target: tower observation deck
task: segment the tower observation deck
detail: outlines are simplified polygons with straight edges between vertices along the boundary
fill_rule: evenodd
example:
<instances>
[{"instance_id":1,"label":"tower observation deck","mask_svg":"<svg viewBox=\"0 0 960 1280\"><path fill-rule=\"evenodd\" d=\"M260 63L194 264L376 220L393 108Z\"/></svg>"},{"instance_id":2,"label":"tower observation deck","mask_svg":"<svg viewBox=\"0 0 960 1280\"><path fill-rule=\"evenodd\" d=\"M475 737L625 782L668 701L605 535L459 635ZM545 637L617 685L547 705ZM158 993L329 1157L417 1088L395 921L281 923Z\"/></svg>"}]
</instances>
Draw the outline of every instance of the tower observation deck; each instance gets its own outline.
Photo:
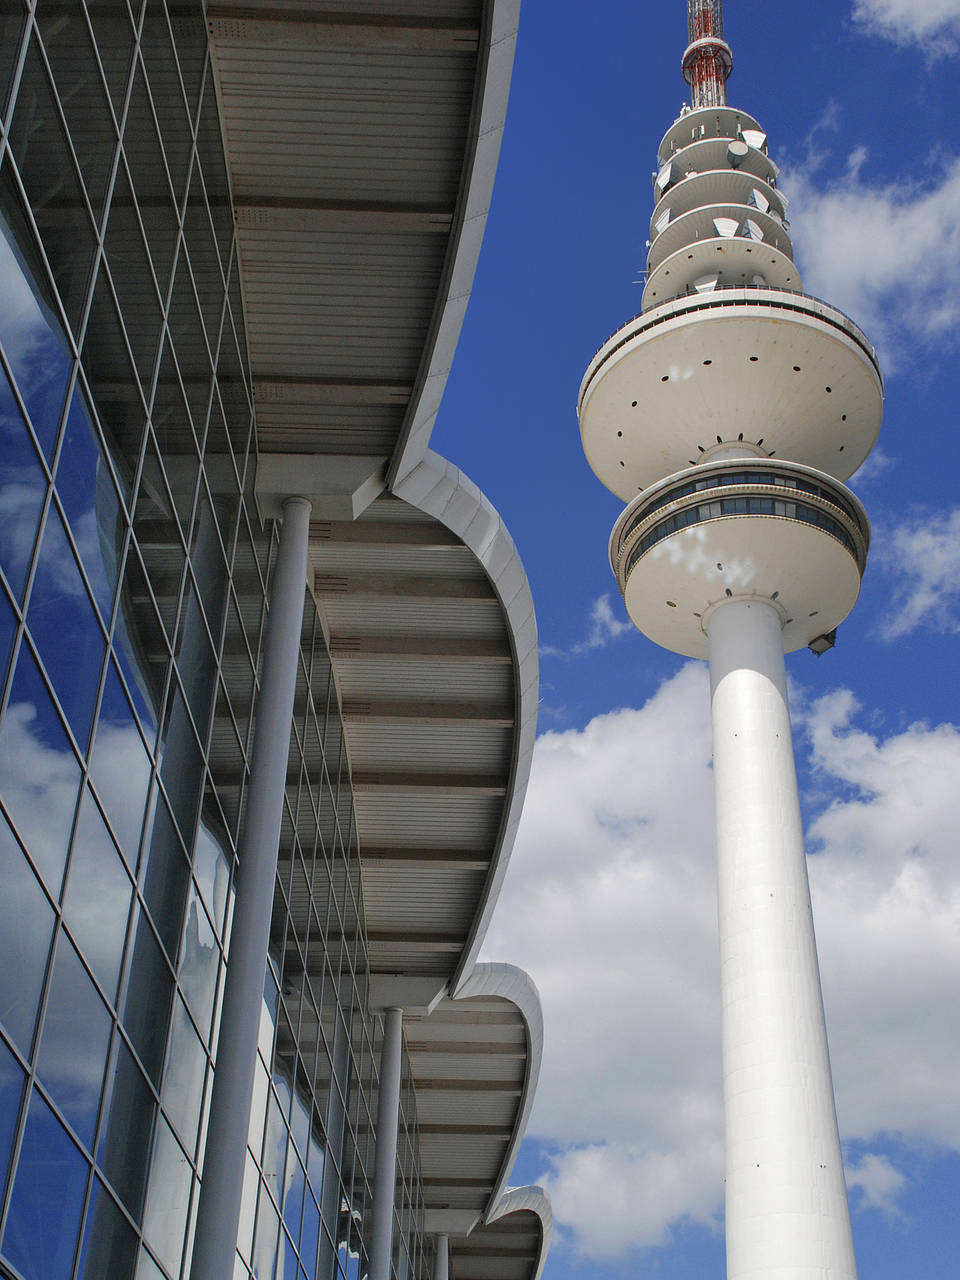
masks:
<instances>
[{"instance_id":1,"label":"tower observation deck","mask_svg":"<svg viewBox=\"0 0 960 1280\"><path fill-rule=\"evenodd\" d=\"M726 83L734 61L723 35L721 0L688 0L688 45L681 65L693 99L667 131L658 149L643 311L611 336L589 364L580 387L578 411L584 451L599 480L628 504L611 535L610 560L631 618L644 635L673 652L710 661L716 799L725 1117L727 1279L740 1280L855 1280L856 1274L832 1088L787 703L784 654L808 646L823 653L857 600L871 535L865 511L843 482L865 461L879 433L884 386L874 349L855 323L830 304L805 294L793 257L786 203L760 122L726 102Z\"/></svg>"}]
</instances>

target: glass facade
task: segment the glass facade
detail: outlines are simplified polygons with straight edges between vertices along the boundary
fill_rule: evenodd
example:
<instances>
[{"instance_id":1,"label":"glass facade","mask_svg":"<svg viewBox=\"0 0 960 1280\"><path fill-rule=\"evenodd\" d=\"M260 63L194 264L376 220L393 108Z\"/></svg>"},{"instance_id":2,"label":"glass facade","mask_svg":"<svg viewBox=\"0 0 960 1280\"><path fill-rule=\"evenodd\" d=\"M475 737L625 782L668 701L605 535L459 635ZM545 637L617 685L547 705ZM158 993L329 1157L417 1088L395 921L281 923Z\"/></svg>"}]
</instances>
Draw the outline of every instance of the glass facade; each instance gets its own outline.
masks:
<instances>
[{"instance_id":1,"label":"glass facade","mask_svg":"<svg viewBox=\"0 0 960 1280\"><path fill-rule=\"evenodd\" d=\"M0 262L5 294L0 320L0 1274L23 1280L188 1276L251 735L275 538L261 528L252 496L256 444L231 209L201 3L0 2ZM349 777L330 665L311 595L307 596L236 1275L333 1280L365 1273L381 1023L366 1013L367 960ZM400 1280L426 1274L415 1109L405 1069L394 1258Z\"/></svg>"}]
</instances>

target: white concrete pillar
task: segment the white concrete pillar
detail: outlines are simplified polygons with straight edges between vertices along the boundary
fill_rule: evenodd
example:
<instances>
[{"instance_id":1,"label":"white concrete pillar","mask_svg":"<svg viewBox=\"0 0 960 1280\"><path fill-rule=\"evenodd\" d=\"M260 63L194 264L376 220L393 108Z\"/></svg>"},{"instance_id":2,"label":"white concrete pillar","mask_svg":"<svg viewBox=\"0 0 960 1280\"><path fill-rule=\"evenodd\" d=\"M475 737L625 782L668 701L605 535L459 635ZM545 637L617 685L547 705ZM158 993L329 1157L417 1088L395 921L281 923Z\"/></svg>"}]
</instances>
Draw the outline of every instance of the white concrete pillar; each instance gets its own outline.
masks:
<instances>
[{"instance_id":1,"label":"white concrete pillar","mask_svg":"<svg viewBox=\"0 0 960 1280\"><path fill-rule=\"evenodd\" d=\"M780 617L773 604L733 599L708 618L714 744L726 1144L726 1280L857 1280L827 1045L788 708Z\"/></svg>"},{"instance_id":2,"label":"white concrete pillar","mask_svg":"<svg viewBox=\"0 0 960 1280\"><path fill-rule=\"evenodd\" d=\"M384 1014L384 1031L381 1049L374 1177L374 1187L369 1280L390 1280L395 1195L401 1073L402 1033L402 1009L389 1007Z\"/></svg>"},{"instance_id":3,"label":"white concrete pillar","mask_svg":"<svg viewBox=\"0 0 960 1280\"><path fill-rule=\"evenodd\" d=\"M306 584L310 502L296 496L283 503L284 519L271 593L243 839L241 844L223 1004L191 1272L192 1280L232 1280L239 1219L254 1073L273 901Z\"/></svg>"},{"instance_id":4,"label":"white concrete pillar","mask_svg":"<svg viewBox=\"0 0 960 1280\"><path fill-rule=\"evenodd\" d=\"M449 1237L445 1234L438 1234L435 1238L435 1255L434 1280L449 1280Z\"/></svg>"}]
</instances>

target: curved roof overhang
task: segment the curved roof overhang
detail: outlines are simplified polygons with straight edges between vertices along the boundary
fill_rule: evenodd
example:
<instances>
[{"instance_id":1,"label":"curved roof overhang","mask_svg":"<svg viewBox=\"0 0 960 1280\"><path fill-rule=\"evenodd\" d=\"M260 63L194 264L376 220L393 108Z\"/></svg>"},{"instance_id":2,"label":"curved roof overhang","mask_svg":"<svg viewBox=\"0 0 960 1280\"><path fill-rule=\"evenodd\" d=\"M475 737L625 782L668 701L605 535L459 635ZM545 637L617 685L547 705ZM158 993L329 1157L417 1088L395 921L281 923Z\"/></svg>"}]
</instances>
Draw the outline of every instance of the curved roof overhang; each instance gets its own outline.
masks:
<instances>
[{"instance_id":1,"label":"curved roof overhang","mask_svg":"<svg viewBox=\"0 0 960 1280\"><path fill-rule=\"evenodd\" d=\"M451 1240L452 1267L450 1273L460 1280L540 1280L552 1236L552 1213L549 1201L540 1186L526 1186L509 1190L501 1197L494 1212L466 1238Z\"/></svg>"},{"instance_id":2,"label":"curved roof overhang","mask_svg":"<svg viewBox=\"0 0 960 1280\"><path fill-rule=\"evenodd\" d=\"M428 1213L450 1205L470 1218L472 1248L521 1249L526 1260L517 1280L536 1280L548 1237L548 1208L504 1191L532 1102L542 1040L539 1004L529 978L508 966L474 966L512 847L532 757L537 701L536 627L529 587L514 545L494 508L461 472L427 448L472 286L496 168L516 39L519 0L379 0L375 14L363 0L288 1L207 4L212 60L233 203L258 440L257 496L264 516L279 515L279 498L297 492L311 497L310 582L329 645L352 782L371 974L386 980L430 980L445 993L429 1018L407 1022L407 1045L418 1101ZM494 1224L523 1243L496 1243Z\"/></svg>"},{"instance_id":3,"label":"curved roof overhang","mask_svg":"<svg viewBox=\"0 0 960 1280\"><path fill-rule=\"evenodd\" d=\"M407 1025L407 1049L417 1100L427 1230L472 1239L489 1223L514 1210L504 1207L513 1194L505 1189L526 1126L539 1074L543 1042L542 1016L537 991L526 972L506 964L479 964L470 972L456 997L444 996L428 1016Z\"/></svg>"},{"instance_id":4,"label":"curved roof overhang","mask_svg":"<svg viewBox=\"0 0 960 1280\"><path fill-rule=\"evenodd\" d=\"M470 292L494 177L512 66L519 0L432 0L384 0L374 17L360 0L332 0L320 10L293 0L285 6L242 0L240 4L208 5L208 24L234 208L259 445L257 492L264 515L278 514L278 497L305 490L314 502L310 555L315 595L330 643L354 788L373 971L438 975L456 987L477 954L512 843L532 752L536 698L536 633L531 596L516 550L496 512L464 475L426 449Z\"/></svg>"}]
</instances>

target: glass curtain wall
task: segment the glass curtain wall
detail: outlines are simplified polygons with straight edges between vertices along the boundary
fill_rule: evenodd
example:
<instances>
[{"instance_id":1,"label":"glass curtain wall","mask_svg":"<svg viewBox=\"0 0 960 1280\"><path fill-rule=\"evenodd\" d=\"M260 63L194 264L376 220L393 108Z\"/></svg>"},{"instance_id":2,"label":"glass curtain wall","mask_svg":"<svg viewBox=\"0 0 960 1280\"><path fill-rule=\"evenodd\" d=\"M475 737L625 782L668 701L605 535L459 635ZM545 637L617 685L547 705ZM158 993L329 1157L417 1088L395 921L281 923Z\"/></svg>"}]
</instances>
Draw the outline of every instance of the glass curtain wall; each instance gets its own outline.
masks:
<instances>
[{"instance_id":1,"label":"glass curtain wall","mask_svg":"<svg viewBox=\"0 0 960 1280\"><path fill-rule=\"evenodd\" d=\"M232 214L201 3L0 1L0 819L0 1273L23 1280L187 1277L202 1151L270 572L276 541L261 529L253 499L255 443ZM289 1280L365 1273L380 1024L365 1013L366 956L349 780L335 692L313 601L308 593L254 1112L238 1273ZM415 1108L406 1072L397 1273L424 1275Z\"/></svg>"}]
</instances>

